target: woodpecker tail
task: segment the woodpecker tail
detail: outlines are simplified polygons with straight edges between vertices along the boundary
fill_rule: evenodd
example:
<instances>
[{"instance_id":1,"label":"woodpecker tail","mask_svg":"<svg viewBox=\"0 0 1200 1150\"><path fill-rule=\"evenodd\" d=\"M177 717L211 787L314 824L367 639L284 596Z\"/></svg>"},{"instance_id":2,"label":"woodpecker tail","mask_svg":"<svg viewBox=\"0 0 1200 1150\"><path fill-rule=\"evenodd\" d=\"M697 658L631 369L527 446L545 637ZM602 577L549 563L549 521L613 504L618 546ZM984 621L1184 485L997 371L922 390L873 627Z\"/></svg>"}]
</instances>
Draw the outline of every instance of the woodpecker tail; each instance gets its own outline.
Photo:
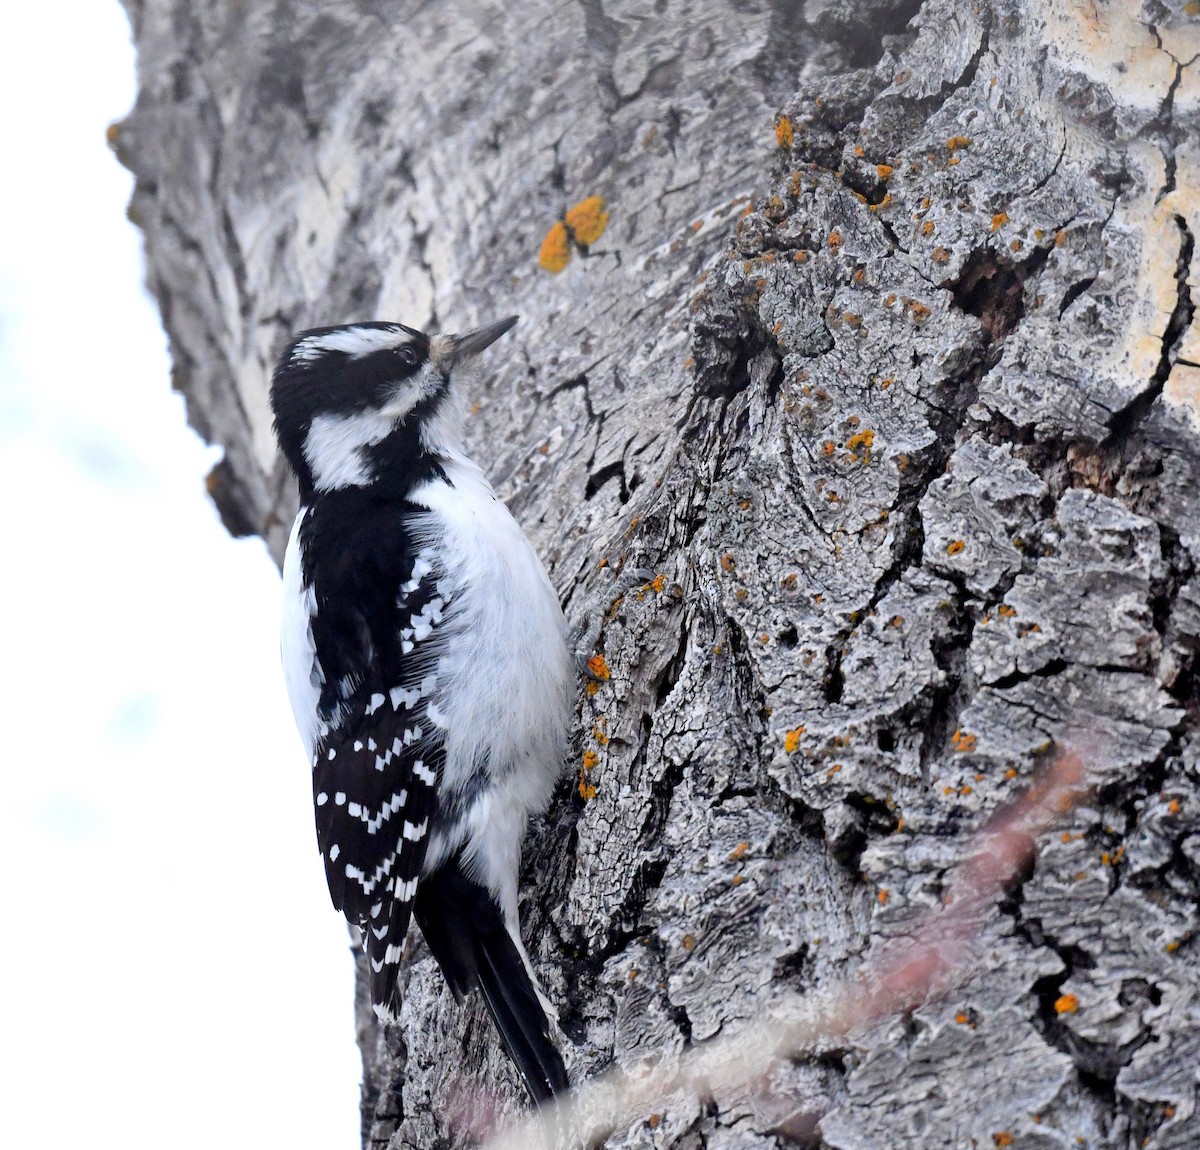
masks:
<instances>
[{"instance_id":1,"label":"woodpecker tail","mask_svg":"<svg viewBox=\"0 0 1200 1150\"><path fill-rule=\"evenodd\" d=\"M519 1070L532 1100L539 1105L570 1088L563 1060L550 1038L548 1021L523 958L508 931L501 910L485 888L467 878L455 858L421 880L414 905L415 918L454 995L460 1000L477 984L506 1051Z\"/></svg>"}]
</instances>

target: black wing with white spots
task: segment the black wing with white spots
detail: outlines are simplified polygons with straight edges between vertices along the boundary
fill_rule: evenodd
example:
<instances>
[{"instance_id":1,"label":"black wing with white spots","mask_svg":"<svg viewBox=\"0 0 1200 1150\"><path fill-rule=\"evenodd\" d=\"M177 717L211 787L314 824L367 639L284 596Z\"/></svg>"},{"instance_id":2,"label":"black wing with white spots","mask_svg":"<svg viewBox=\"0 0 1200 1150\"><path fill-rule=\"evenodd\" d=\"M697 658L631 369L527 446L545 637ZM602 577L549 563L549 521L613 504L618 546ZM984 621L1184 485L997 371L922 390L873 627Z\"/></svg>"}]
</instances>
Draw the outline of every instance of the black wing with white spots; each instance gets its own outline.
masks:
<instances>
[{"instance_id":1,"label":"black wing with white spots","mask_svg":"<svg viewBox=\"0 0 1200 1150\"><path fill-rule=\"evenodd\" d=\"M395 1009L396 975L437 804L444 750L436 705L438 628L449 605L430 554L416 547L408 530L409 518L394 508L360 507L361 497L351 492L326 498L312 510L301 532L302 554L322 558L304 563L303 579L313 594L312 634L321 693L318 713L324 730L314 750L313 781L318 839L333 904L364 931L373 1004Z\"/></svg>"}]
</instances>

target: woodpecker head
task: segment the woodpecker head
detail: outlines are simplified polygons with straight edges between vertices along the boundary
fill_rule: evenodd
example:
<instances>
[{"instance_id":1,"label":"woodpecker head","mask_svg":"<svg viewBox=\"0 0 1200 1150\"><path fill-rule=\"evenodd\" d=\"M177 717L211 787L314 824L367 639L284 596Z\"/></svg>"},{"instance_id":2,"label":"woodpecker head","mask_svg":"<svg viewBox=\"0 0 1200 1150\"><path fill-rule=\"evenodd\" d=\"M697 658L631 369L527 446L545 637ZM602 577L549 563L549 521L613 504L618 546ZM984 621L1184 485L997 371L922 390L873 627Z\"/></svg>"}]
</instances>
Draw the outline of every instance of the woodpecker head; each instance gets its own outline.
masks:
<instances>
[{"instance_id":1,"label":"woodpecker head","mask_svg":"<svg viewBox=\"0 0 1200 1150\"><path fill-rule=\"evenodd\" d=\"M272 379L270 399L278 442L298 478L302 495L371 483L387 457L416 458L454 444L439 441L457 430L444 417L449 403L451 374L456 367L485 349L518 322L514 316L461 335L428 335L397 323L373 322L314 329L301 333L283 353Z\"/></svg>"}]
</instances>

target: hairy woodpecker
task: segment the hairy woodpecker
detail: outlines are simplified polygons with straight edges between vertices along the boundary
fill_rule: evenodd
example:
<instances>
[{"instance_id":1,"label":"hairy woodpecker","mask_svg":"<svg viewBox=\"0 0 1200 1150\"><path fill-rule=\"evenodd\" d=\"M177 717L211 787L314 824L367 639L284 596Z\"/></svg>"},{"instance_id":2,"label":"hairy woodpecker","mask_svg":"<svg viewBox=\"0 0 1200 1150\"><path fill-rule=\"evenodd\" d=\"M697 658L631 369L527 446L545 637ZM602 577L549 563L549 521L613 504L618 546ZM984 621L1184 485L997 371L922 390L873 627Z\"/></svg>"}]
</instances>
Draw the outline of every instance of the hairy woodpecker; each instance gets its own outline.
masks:
<instances>
[{"instance_id":1,"label":"hairy woodpecker","mask_svg":"<svg viewBox=\"0 0 1200 1150\"><path fill-rule=\"evenodd\" d=\"M397 323L369 322L304 331L286 349L274 373L270 396L278 441L299 482L300 507L285 555L282 649L289 698L312 766L317 835L333 904L363 933L373 1006L381 1018L396 1018L401 1002L396 978L411 913L457 1000L476 985L535 1103L568 1088L564 1064L550 1037L548 1006L534 980L519 932L517 889L520 849L529 814L544 809L563 762L574 672L559 601L532 546L462 444L463 411L454 381L456 367L489 346L517 322L511 317L463 335L428 335Z\"/></svg>"}]
</instances>

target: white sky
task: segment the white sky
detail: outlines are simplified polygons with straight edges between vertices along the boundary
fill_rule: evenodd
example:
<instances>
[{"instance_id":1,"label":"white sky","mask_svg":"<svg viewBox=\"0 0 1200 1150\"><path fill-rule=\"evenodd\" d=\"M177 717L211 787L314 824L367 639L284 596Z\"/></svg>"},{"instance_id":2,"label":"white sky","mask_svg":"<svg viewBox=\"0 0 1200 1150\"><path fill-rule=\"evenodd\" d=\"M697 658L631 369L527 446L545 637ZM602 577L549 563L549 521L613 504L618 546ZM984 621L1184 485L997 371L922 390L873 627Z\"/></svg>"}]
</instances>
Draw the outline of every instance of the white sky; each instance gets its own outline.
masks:
<instances>
[{"instance_id":1,"label":"white sky","mask_svg":"<svg viewBox=\"0 0 1200 1150\"><path fill-rule=\"evenodd\" d=\"M283 693L277 646L279 579L260 542L228 538L204 493L203 478L218 454L185 428L182 401L170 392L164 336L142 284L140 237L123 216L132 182L105 147L105 126L126 113L134 96L134 62L125 15L115 0L8 5L0 38L0 107L5 107L5 172L0 183L0 697L5 735L0 763L5 784L0 809L0 1144L15 1150L72 1141L95 1148L357 1147L359 1065L353 1040L352 967L344 924L329 904L315 844L307 768Z\"/></svg>"}]
</instances>

